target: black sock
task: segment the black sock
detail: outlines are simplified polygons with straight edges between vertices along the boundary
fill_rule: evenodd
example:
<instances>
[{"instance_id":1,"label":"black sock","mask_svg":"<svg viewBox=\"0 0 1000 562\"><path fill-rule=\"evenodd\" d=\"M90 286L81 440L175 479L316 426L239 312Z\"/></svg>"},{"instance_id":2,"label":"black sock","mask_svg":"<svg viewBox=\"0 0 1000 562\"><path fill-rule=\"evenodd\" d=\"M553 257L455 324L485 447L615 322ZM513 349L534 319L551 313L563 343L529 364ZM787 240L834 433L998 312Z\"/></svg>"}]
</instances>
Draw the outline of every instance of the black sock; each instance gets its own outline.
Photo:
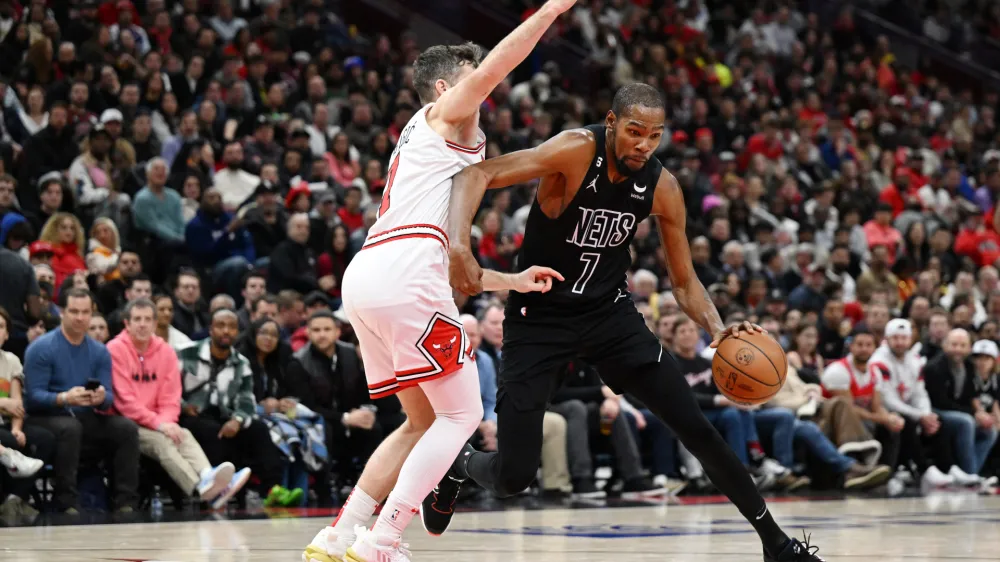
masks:
<instances>
[{"instance_id":1,"label":"black sock","mask_svg":"<svg viewBox=\"0 0 1000 562\"><path fill-rule=\"evenodd\" d=\"M641 397L649 409L668 425L687 450L700 461L712 483L731 500L758 533L765 549L769 553L777 554L788 544L789 538L775 522L745 467L725 440L705 417L685 379L681 374L671 355L665 353L660 362L642 367L625 380L624 391Z\"/></svg>"},{"instance_id":2,"label":"black sock","mask_svg":"<svg viewBox=\"0 0 1000 562\"><path fill-rule=\"evenodd\" d=\"M773 556L781 552L787 545L790 539L782 530L774 520L765 502L757 514L748 518L750 522L757 532L761 540L766 551Z\"/></svg>"}]
</instances>

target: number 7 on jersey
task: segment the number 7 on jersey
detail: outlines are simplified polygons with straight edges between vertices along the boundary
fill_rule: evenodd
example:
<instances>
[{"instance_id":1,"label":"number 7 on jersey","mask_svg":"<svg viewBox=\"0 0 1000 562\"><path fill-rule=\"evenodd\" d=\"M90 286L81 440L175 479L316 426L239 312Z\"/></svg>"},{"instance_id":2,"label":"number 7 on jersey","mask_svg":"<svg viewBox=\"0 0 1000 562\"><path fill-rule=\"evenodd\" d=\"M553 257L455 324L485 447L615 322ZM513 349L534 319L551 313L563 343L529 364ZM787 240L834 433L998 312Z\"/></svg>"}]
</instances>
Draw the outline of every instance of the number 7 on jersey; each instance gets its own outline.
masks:
<instances>
[{"instance_id":1,"label":"number 7 on jersey","mask_svg":"<svg viewBox=\"0 0 1000 562\"><path fill-rule=\"evenodd\" d=\"M597 267L601 254L597 253L582 253L580 259L583 263L583 270L580 276L572 288L572 292L578 294L583 294L586 286Z\"/></svg>"}]
</instances>

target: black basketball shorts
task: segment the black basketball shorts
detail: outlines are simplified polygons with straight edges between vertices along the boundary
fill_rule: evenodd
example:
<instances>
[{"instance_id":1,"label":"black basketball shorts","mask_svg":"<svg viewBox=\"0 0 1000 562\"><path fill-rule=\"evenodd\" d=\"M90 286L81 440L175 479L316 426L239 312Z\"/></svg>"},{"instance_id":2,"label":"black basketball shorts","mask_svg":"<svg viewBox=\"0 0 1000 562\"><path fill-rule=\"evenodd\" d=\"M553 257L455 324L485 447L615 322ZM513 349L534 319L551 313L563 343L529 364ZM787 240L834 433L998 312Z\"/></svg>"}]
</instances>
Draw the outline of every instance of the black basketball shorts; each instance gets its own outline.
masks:
<instances>
[{"instance_id":1,"label":"black basketball shorts","mask_svg":"<svg viewBox=\"0 0 1000 562\"><path fill-rule=\"evenodd\" d=\"M545 409L552 394L562 382L559 376L570 361L581 359L596 367L604 383L617 393L621 393L621 383L639 367L659 361L664 352L657 338L647 327L642 316L629 296L613 297L585 310L569 310L547 307L521 307L511 301L505 311L503 344L499 372L499 400L510 399L518 411Z\"/></svg>"}]
</instances>

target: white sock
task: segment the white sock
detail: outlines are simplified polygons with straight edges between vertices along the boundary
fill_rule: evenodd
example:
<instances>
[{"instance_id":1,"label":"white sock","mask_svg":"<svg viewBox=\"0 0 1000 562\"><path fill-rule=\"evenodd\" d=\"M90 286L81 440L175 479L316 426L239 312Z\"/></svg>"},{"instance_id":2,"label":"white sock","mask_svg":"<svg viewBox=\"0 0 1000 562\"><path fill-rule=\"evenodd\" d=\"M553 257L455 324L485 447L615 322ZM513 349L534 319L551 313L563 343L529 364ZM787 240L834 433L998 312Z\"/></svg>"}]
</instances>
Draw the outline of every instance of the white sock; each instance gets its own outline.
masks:
<instances>
[{"instance_id":1,"label":"white sock","mask_svg":"<svg viewBox=\"0 0 1000 562\"><path fill-rule=\"evenodd\" d=\"M418 506L408 504L407 502L391 494L383 508L381 513L372 530L376 535L389 536L395 539L401 538L404 530L418 511Z\"/></svg>"},{"instance_id":2,"label":"white sock","mask_svg":"<svg viewBox=\"0 0 1000 562\"><path fill-rule=\"evenodd\" d=\"M372 498L360 488L356 486L352 491L338 515L338 516L331 526L337 529L353 533L356 525L367 526L367 522L372 516L378 506L378 502Z\"/></svg>"},{"instance_id":3,"label":"white sock","mask_svg":"<svg viewBox=\"0 0 1000 562\"><path fill-rule=\"evenodd\" d=\"M207 479L212 473L214 469L213 467L209 467L202 470L199 476L203 480Z\"/></svg>"},{"instance_id":4,"label":"white sock","mask_svg":"<svg viewBox=\"0 0 1000 562\"><path fill-rule=\"evenodd\" d=\"M475 431L483 415L479 389L478 373L473 362L467 362L462 371L446 377L419 385L436 413L436 419L417 443L402 466L395 486L380 514L373 529L378 535L398 539L424 499L445 475L468 439Z\"/></svg>"}]
</instances>

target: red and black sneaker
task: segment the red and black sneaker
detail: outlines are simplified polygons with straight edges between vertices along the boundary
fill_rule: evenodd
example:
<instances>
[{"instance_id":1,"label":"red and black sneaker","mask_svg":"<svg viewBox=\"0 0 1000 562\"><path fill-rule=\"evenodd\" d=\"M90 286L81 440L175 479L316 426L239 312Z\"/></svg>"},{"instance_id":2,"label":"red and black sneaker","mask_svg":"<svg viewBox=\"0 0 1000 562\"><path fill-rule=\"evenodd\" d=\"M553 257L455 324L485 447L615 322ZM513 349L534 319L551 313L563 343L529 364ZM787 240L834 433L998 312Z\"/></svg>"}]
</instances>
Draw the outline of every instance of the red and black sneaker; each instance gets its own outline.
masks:
<instances>
[{"instance_id":1,"label":"red and black sneaker","mask_svg":"<svg viewBox=\"0 0 1000 562\"><path fill-rule=\"evenodd\" d=\"M423 500L420 511L421 519L426 532L434 536L440 536L448 529L454 514L454 505L458 497L462 484L468 476L464 469L468 456L476 451L467 443L448 472L435 489Z\"/></svg>"}]
</instances>

